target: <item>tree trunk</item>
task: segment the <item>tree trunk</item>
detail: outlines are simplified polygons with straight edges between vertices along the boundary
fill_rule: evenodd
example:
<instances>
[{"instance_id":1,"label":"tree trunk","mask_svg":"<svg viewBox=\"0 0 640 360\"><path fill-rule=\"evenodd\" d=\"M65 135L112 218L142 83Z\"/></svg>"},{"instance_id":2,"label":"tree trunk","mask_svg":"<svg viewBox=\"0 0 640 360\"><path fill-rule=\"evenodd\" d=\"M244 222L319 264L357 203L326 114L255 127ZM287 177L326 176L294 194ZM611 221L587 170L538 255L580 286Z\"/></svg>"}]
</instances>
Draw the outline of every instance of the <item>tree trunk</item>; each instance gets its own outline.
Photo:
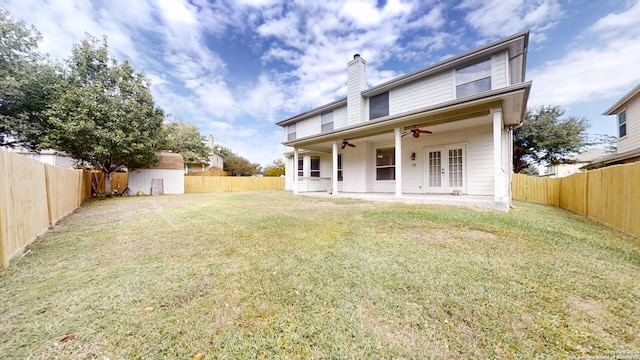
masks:
<instances>
[{"instance_id":1,"label":"tree trunk","mask_svg":"<svg viewBox=\"0 0 640 360\"><path fill-rule=\"evenodd\" d=\"M108 196L109 195L112 193L112 188L111 184L112 176L113 172L105 172L105 192Z\"/></svg>"}]
</instances>

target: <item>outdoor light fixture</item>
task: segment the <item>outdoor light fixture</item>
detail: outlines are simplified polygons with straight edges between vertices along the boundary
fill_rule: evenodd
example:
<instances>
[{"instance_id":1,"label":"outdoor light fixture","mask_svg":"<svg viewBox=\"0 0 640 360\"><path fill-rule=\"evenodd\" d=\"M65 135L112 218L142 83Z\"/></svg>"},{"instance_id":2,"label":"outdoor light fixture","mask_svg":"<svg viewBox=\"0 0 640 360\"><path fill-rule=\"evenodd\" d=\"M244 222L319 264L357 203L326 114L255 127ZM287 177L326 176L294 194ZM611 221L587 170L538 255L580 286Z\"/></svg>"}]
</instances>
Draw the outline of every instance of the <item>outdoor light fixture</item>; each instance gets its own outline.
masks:
<instances>
[{"instance_id":1,"label":"outdoor light fixture","mask_svg":"<svg viewBox=\"0 0 640 360\"><path fill-rule=\"evenodd\" d=\"M411 159L412 161L415 160L416 156L415 152L414 151L411 155Z\"/></svg>"}]
</instances>

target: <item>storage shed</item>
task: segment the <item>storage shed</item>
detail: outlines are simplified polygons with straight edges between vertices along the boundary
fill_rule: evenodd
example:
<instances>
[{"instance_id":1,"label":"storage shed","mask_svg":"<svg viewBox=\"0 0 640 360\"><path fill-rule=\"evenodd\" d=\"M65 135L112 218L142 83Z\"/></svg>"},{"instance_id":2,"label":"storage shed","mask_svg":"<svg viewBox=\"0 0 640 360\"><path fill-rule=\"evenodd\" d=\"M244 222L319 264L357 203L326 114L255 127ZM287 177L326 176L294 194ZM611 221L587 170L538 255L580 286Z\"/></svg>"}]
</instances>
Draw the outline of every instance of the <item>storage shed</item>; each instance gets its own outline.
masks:
<instances>
[{"instance_id":1,"label":"storage shed","mask_svg":"<svg viewBox=\"0 0 640 360\"><path fill-rule=\"evenodd\" d=\"M174 153L159 153L160 164L152 168L143 168L129 171L128 181L128 185L131 191L135 194L141 191L146 195L179 194L184 194L184 163L182 155Z\"/></svg>"}]
</instances>

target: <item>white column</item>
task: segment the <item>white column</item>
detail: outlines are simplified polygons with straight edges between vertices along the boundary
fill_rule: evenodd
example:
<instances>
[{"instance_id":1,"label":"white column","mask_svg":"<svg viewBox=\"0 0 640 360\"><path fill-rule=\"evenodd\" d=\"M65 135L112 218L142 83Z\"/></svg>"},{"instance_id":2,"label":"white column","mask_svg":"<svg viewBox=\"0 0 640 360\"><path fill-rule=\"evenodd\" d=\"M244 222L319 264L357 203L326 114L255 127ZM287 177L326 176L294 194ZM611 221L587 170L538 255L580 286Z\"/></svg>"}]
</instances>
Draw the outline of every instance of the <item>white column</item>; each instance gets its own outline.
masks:
<instances>
[{"instance_id":1,"label":"white column","mask_svg":"<svg viewBox=\"0 0 640 360\"><path fill-rule=\"evenodd\" d=\"M505 194L504 178L505 174L502 168L502 138L501 136L503 124L501 109L493 109L492 113L493 119L493 150L494 182L494 201L503 201Z\"/></svg>"},{"instance_id":2,"label":"white column","mask_svg":"<svg viewBox=\"0 0 640 360\"><path fill-rule=\"evenodd\" d=\"M294 152L293 163L294 161L293 168L294 173L293 180L293 186L292 186L294 195L299 193L298 188L298 163L299 159L298 148L294 146Z\"/></svg>"},{"instance_id":3,"label":"white column","mask_svg":"<svg viewBox=\"0 0 640 360\"><path fill-rule=\"evenodd\" d=\"M394 128L395 138L395 197L402 197L402 163L401 134L401 128Z\"/></svg>"},{"instance_id":4,"label":"white column","mask_svg":"<svg viewBox=\"0 0 640 360\"><path fill-rule=\"evenodd\" d=\"M338 144L335 140L332 145L332 192L335 196L336 195L338 194Z\"/></svg>"}]
</instances>

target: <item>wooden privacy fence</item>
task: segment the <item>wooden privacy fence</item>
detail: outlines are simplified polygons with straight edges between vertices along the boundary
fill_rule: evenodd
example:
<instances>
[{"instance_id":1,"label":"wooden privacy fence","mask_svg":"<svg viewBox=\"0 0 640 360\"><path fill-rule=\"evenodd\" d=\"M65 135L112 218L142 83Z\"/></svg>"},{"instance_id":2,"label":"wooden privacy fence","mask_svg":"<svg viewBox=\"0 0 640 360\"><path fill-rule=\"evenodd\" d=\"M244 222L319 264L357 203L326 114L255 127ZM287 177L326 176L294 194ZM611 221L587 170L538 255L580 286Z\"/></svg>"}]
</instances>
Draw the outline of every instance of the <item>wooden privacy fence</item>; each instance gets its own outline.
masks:
<instances>
[{"instance_id":1,"label":"wooden privacy fence","mask_svg":"<svg viewBox=\"0 0 640 360\"><path fill-rule=\"evenodd\" d=\"M33 160L28 159L21 155L0 150L0 262L2 266L6 267L12 257L22 252L26 246L58 221L82 204L86 197L85 188L85 175L82 170L65 169L56 167Z\"/></svg>"},{"instance_id":2,"label":"wooden privacy fence","mask_svg":"<svg viewBox=\"0 0 640 360\"><path fill-rule=\"evenodd\" d=\"M223 192L259 191L280 190L284 190L285 186L285 177L244 177L222 176L185 176L185 193Z\"/></svg>"},{"instance_id":3,"label":"wooden privacy fence","mask_svg":"<svg viewBox=\"0 0 640 360\"><path fill-rule=\"evenodd\" d=\"M512 186L513 198L527 201L556 206L585 216L589 218L603 223L640 238L640 186L638 182L640 178L640 162L604 168L576 174L563 178L549 178L533 177L520 174L514 174Z\"/></svg>"}]
</instances>

